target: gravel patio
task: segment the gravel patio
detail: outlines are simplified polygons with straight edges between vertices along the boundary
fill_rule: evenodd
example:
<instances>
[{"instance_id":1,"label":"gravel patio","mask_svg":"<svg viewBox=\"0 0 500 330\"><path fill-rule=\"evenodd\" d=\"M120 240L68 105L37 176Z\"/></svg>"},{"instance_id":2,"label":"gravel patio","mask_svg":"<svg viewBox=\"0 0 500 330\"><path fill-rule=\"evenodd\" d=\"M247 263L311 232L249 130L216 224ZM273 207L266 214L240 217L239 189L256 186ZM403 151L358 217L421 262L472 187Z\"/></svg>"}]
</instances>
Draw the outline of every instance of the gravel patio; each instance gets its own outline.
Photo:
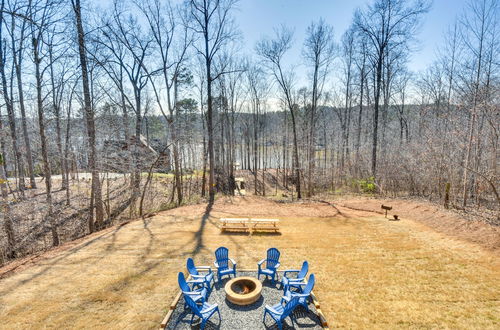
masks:
<instances>
[{"instance_id":1,"label":"gravel patio","mask_svg":"<svg viewBox=\"0 0 500 330\"><path fill-rule=\"evenodd\" d=\"M218 304L222 320L219 321L217 313L214 314L207 323L205 329L278 329L277 325L269 315L266 316L266 323L263 322L264 309L266 304L271 306L279 302L283 294L283 290L280 287L279 280L273 285L271 280L265 280L261 275L261 280L263 284L262 293L262 297L253 304L246 306L240 306L232 303L227 300L225 295L224 286L231 278L225 277L222 284L217 281L213 286L208 298L210 304ZM288 317L283 325L283 329L323 329L313 303L309 303L309 313L301 306L297 307L294 312L294 324ZM184 310L184 299L181 297L165 329L199 329L199 321L196 317L192 328L190 325L191 313ZM246 276L257 277L257 272L238 272L237 277ZM279 272L279 278L280 280L283 272Z\"/></svg>"}]
</instances>

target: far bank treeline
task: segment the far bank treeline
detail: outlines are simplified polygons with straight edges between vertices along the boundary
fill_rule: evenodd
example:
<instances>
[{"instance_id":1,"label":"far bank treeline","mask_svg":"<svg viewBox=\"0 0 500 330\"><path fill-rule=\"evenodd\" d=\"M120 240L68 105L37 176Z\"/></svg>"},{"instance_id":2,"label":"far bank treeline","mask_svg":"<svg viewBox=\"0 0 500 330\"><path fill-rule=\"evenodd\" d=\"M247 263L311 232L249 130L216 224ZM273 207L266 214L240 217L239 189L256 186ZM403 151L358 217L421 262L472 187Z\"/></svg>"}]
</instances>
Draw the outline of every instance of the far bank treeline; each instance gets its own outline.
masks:
<instances>
[{"instance_id":1,"label":"far bank treeline","mask_svg":"<svg viewBox=\"0 0 500 330\"><path fill-rule=\"evenodd\" d=\"M0 0L0 128L2 232L0 236L1 261L16 257L26 242L23 231L56 245L69 238L68 219L86 219L79 236L110 226L118 215L132 217L146 213L153 193L161 194L171 205L180 205L199 195L213 203L216 193L233 194L236 163L253 174L252 193L265 194L267 172L271 173L277 187L298 198L311 197L320 192L353 190L358 192L417 196L441 200L448 207L499 207L498 180L499 109L498 102L498 2L494 0L470 1L443 37L434 62L421 72L411 72L407 65L419 47L418 33L431 4L425 0L372 0L355 11L347 31L334 31L330 22L319 18L308 25L304 40L296 40L292 27L279 26L260 40L248 54L241 51L244 40L234 16L239 4L236 0L136 1L114 1L105 8L97 8L95 2L74 0ZM39 225L18 229L21 208L34 198ZM75 173L89 172L88 186L75 188ZM300 63L289 64L293 47L301 49ZM156 182L160 171L164 174L163 189ZM298 64L307 70L299 77Z\"/></svg>"}]
</instances>

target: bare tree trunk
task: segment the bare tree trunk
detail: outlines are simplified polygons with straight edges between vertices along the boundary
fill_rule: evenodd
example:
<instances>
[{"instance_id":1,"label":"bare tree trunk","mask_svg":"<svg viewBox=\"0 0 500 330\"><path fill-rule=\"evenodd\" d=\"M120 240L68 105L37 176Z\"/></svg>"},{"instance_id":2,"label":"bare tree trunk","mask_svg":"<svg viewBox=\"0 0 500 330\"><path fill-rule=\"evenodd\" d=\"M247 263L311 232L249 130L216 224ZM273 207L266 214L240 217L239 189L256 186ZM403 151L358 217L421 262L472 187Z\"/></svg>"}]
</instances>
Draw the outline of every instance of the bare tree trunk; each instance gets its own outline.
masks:
<instances>
[{"instance_id":1,"label":"bare tree trunk","mask_svg":"<svg viewBox=\"0 0 500 330\"><path fill-rule=\"evenodd\" d=\"M206 179L207 159L207 148L205 130L205 117L202 109L201 117L202 125L203 146L203 161L202 178L201 195L203 198L206 194Z\"/></svg>"},{"instance_id":2,"label":"bare tree trunk","mask_svg":"<svg viewBox=\"0 0 500 330\"><path fill-rule=\"evenodd\" d=\"M0 134L0 156L2 156L2 163L1 165L6 176L8 176L7 167L6 160L5 162L6 151L4 135L2 134ZM2 118L1 105L0 107L0 131L3 131L3 125Z\"/></svg>"},{"instance_id":3,"label":"bare tree trunk","mask_svg":"<svg viewBox=\"0 0 500 330\"><path fill-rule=\"evenodd\" d=\"M254 186L254 192L256 196L258 193L258 168L259 170L258 161L258 124L259 106L258 99L257 101L255 98L253 108L254 106L253 113L253 164Z\"/></svg>"},{"instance_id":4,"label":"bare tree trunk","mask_svg":"<svg viewBox=\"0 0 500 330\"><path fill-rule=\"evenodd\" d=\"M36 182L34 174L34 169L32 153L30 140L28 132L25 106L24 99L24 95L22 75L22 61L24 52L23 51L23 45L25 37L26 25L26 20L23 20L22 22L19 40L19 49L16 49L15 40L15 34L12 32L12 44L13 58L16 77L18 91L19 105L21 116L21 124L23 133L24 143L26 154L26 158L28 165L28 172L30 179L30 186L32 189L36 189ZM14 23L14 17L13 19L13 25Z\"/></svg>"},{"instance_id":5,"label":"bare tree trunk","mask_svg":"<svg viewBox=\"0 0 500 330\"><path fill-rule=\"evenodd\" d=\"M175 117L178 117L178 79L177 75L174 79L174 92L173 109L170 109L170 119L169 123L171 136L171 143L173 144L174 164L174 176L177 193L177 205L181 205L183 200L183 192L181 178L181 173L179 155L177 130L177 126L175 121ZM170 107L170 101L169 103L169 109Z\"/></svg>"},{"instance_id":6,"label":"bare tree trunk","mask_svg":"<svg viewBox=\"0 0 500 330\"><path fill-rule=\"evenodd\" d=\"M82 73L82 79L84 99L85 113L88 142L89 164L92 175L92 191L90 205L91 203L89 218L89 231L92 232L96 229L100 229L103 222L104 211L102 201L101 185L100 184L98 171L96 161L95 128L94 117L94 113L91 102L89 82L84 34L81 16L81 11L80 0L72 0L73 9L75 14L75 20L78 36L78 45L79 49L80 65ZM94 222L94 204L96 212L95 225Z\"/></svg>"},{"instance_id":7,"label":"bare tree trunk","mask_svg":"<svg viewBox=\"0 0 500 330\"><path fill-rule=\"evenodd\" d=\"M14 234L8 197L7 180L6 174L3 166L4 164L3 157L0 153L0 187L2 198L0 205L0 210L2 211L3 217L4 230L7 238L7 258L15 258L15 234ZM2 128L0 123L0 129Z\"/></svg>"},{"instance_id":8,"label":"bare tree trunk","mask_svg":"<svg viewBox=\"0 0 500 330\"><path fill-rule=\"evenodd\" d=\"M300 199L302 198L301 191L300 169L298 151L297 133L296 126L296 122L293 107L290 110L292 122L293 137L294 151L294 161L292 166L295 168L295 172L296 180L295 182L297 194L297 198Z\"/></svg>"},{"instance_id":9,"label":"bare tree trunk","mask_svg":"<svg viewBox=\"0 0 500 330\"><path fill-rule=\"evenodd\" d=\"M360 90L360 94L359 109L358 113L356 133L355 152L355 163L356 165L355 172L358 177L360 176L360 156L359 152L361 143L361 128L362 124L363 102L364 80L364 72L362 71L360 75L361 76L360 85L361 86Z\"/></svg>"},{"instance_id":10,"label":"bare tree trunk","mask_svg":"<svg viewBox=\"0 0 500 330\"><path fill-rule=\"evenodd\" d=\"M55 82L54 71L53 64L54 66L53 53L53 46L51 41L49 47L50 74L50 78L52 90L52 97L53 109L55 117L56 131L56 142L57 148L59 155L59 166L62 178L61 183L61 189L66 189L66 180L64 164L64 156L62 147L61 124L61 113L60 104L58 98ZM58 87L62 88L61 86Z\"/></svg>"},{"instance_id":11,"label":"bare tree trunk","mask_svg":"<svg viewBox=\"0 0 500 330\"><path fill-rule=\"evenodd\" d=\"M37 96L37 106L39 130L41 145L42 159L44 171L46 191L47 212L47 216L51 229L53 241L53 246L59 246L59 236L58 236L56 223L53 212L51 169L48 157L48 152L47 139L45 133L45 122L43 105L42 94L42 79L40 67L41 60L39 54L39 48L40 36L37 38L33 37L33 51L35 66L35 72Z\"/></svg>"},{"instance_id":12,"label":"bare tree trunk","mask_svg":"<svg viewBox=\"0 0 500 330\"><path fill-rule=\"evenodd\" d=\"M142 117L141 110L142 106L141 101L141 92L138 88L134 86L135 106L135 138L132 145L133 159L134 163L131 183L132 187L131 206L131 213L133 216L136 212L136 202L139 197L140 193L141 169L141 162L140 157L139 148L141 141Z\"/></svg>"},{"instance_id":13,"label":"bare tree trunk","mask_svg":"<svg viewBox=\"0 0 500 330\"><path fill-rule=\"evenodd\" d=\"M20 191L22 196L24 196L25 185L24 178L24 164L18 144L16 126L16 119L15 117L13 103L7 88L7 80L5 70L5 60L6 56L4 53L5 48L3 44L4 40L2 36L2 24L0 24L0 72L2 84L2 91L4 98L8 116L9 120L9 124L12 142L13 151L14 153L18 171L19 187L18 187ZM2 12L0 15L0 22L2 22L3 16L4 0L2 0L1 8Z\"/></svg>"},{"instance_id":14,"label":"bare tree trunk","mask_svg":"<svg viewBox=\"0 0 500 330\"><path fill-rule=\"evenodd\" d=\"M207 55L206 62L206 68L207 76L206 80L207 84L207 123L208 143L209 177L208 183L209 185L209 204L213 203L215 199L215 191L214 170L215 164L214 153L213 120L212 89L211 66L211 61ZM205 39L205 45L206 53L209 55L208 34Z\"/></svg>"},{"instance_id":15,"label":"bare tree trunk","mask_svg":"<svg viewBox=\"0 0 500 330\"><path fill-rule=\"evenodd\" d=\"M378 60L376 70L376 79L375 92L374 103L375 101L374 108L373 120L372 151L372 156L371 169L372 175L376 181L377 175L376 171L377 167L377 155L378 133L379 110L380 96L381 85L382 77L382 57L383 53L381 53Z\"/></svg>"},{"instance_id":16,"label":"bare tree trunk","mask_svg":"<svg viewBox=\"0 0 500 330\"><path fill-rule=\"evenodd\" d=\"M69 165L70 161L69 157L70 139L71 117L72 103L74 90L74 86L69 99L67 112L66 123L65 139L64 154L64 163L66 178L65 182L66 184L65 191L66 189L66 205L70 206L70 186L69 182L70 178L70 167Z\"/></svg>"}]
</instances>

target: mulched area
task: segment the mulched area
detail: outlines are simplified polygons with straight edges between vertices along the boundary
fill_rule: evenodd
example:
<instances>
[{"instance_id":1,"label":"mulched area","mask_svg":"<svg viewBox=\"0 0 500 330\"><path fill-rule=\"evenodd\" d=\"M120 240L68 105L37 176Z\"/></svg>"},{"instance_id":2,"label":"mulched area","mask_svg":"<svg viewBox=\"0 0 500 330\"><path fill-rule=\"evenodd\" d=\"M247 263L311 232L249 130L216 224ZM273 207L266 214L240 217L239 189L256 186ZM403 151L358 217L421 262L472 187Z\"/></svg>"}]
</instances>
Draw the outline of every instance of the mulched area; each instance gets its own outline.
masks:
<instances>
[{"instance_id":1,"label":"mulched area","mask_svg":"<svg viewBox=\"0 0 500 330\"><path fill-rule=\"evenodd\" d=\"M209 295L208 302L211 304L218 304L221 316L220 321L216 312L206 324L205 329L278 329L277 325L269 315L266 316L266 323L263 322L264 309L266 305L273 305L279 302L284 293L278 279L274 285L271 280L265 280L261 275L261 280L263 284L262 292L262 296L256 303L246 306L242 306L236 305L228 301L225 297L224 285L231 279L226 276L221 283L216 280ZM297 307L293 314L294 318L293 325L289 317L286 319L282 329L323 329L315 309L314 304L309 303L309 313L301 306ZM184 309L184 299L181 297L165 329L198 329L201 321L196 316L192 328L190 325L191 313ZM236 276L248 276L257 277L257 272L238 272ZM283 274L279 274L280 279Z\"/></svg>"}]
</instances>

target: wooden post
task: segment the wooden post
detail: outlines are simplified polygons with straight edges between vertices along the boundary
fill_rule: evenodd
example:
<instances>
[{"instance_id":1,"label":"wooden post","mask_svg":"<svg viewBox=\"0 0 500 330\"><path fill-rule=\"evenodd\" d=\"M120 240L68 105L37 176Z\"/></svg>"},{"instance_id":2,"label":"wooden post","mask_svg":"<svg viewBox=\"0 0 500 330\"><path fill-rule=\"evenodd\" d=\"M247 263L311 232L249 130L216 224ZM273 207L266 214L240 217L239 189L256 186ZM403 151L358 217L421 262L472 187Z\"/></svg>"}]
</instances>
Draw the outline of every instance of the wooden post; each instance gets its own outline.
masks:
<instances>
[{"instance_id":1,"label":"wooden post","mask_svg":"<svg viewBox=\"0 0 500 330\"><path fill-rule=\"evenodd\" d=\"M387 218L387 214L388 210L392 210L392 207L390 206L386 206L382 204L381 207L384 211L385 209L385 218Z\"/></svg>"}]
</instances>

